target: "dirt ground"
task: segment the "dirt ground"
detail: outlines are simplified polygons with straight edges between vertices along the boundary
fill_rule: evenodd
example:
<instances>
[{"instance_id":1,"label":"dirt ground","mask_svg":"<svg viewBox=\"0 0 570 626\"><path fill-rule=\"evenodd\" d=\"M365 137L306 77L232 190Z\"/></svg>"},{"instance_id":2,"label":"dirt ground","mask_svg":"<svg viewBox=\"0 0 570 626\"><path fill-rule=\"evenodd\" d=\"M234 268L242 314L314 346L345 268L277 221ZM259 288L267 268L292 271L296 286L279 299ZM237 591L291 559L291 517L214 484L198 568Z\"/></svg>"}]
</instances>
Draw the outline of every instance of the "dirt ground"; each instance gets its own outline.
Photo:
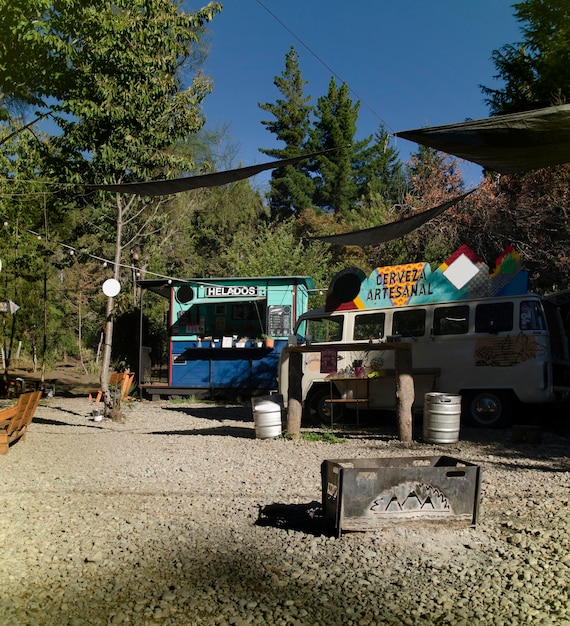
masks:
<instances>
[{"instance_id":1,"label":"dirt ground","mask_svg":"<svg viewBox=\"0 0 570 626\"><path fill-rule=\"evenodd\" d=\"M80 362L74 361L69 361L65 363L60 363L52 368L46 370L43 378L44 386L48 386L54 388L55 394L65 397L78 397L87 395L90 389L95 388L99 386L99 374L84 374ZM31 366L26 367L23 363L20 367L10 368L8 372L10 381L17 378L24 379L27 390L39 387L42 381L42 373L39 369L34 372Z\"/></svg>"}]
</instances>

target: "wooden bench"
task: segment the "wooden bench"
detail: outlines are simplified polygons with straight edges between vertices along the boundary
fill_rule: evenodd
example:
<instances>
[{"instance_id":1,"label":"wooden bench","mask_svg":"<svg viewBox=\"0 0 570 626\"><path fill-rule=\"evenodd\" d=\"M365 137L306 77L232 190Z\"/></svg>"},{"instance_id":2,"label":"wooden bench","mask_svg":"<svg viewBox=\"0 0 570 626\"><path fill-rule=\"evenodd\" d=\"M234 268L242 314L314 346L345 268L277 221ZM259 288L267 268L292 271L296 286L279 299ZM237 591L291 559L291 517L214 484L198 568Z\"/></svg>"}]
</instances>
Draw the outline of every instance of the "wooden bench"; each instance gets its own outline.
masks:
<instances>
[{"instance_id":1,"label":"wooden bench","mask_svg":"<svg viewBox=\"0 0 570 626\"><path fill-rule=\"evenodd\" d=\"M37 391L20 394L17 405L0 411L0 454L4 455L7 454L10 444L19 439L24 440L27 428L32 420L40 399L42 395L42 391Z\"/></svg>"},{"instance_id":2,"label":"wooden bench","mask_svg":"<svg viewBox=\"0 0 570 626\"><path fill-rule=\"evenodd\" d=\"M114 396L122 401L126 399L128 396L129 391L134 381L134 373L128 372L122 372L120 373L114 373L110 376L109 383L110 388ZM102 395L102 391L100 388L89 390L88 399L91 403L93 401L96 403L100 402Z\"/></svg>"}]
</instances>

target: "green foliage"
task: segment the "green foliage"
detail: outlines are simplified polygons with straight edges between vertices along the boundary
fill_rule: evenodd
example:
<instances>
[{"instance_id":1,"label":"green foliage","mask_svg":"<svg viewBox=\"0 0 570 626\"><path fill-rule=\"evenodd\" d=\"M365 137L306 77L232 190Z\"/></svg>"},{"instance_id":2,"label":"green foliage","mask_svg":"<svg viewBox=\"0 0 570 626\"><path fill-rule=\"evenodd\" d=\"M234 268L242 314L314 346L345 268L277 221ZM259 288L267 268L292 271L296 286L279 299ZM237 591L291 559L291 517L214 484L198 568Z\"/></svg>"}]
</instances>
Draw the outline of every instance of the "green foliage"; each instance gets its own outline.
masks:
<instances>
[{"instance_id":1,"label":"green foliage","mask_svg":"<svg viewBox=\"0 0 570 626\"><path fill-rule=\"evenodd\" d=\"M483 93L487 96L486 101L494 114L501 114L522 111L568 103L570 99L570 66L568 52L568 43L570 39L570 3L566 0L524 0L513 5L517 21L521 23L523 39L520 43L508 44L493 52L492 59L497 70L497 77L504 82L504 87L497 89L481 86Z\"/></svg>"},{"instance_id":2,"label":"green foliage","mask_svg":"<svg viewBox=\"0 0 570 626\"><path fill-rule=\"evenodd\" d=\"M328 246L318 241L304 241L297 236L295 221L291 219L283 222L260 224L253 240L248 233L236 233L231 247L223 257L228 276L280 276L307 275L313 277L316 284L328 284L330 278L329 273L332 265L332 256Z\"/></svg>"},{"instance_id":3,"label":"green foliage","mask_svg":"<svg viewBox=\"0 0 570 626\"><path fill-rule=\"evenodd\" d=\"M301 432L301 440L308 442L322 442L326 443L335 444L345 443L346 439L343 438L336 435L332 432L325 430L321 432L310 431L306 431Z\"/></svg>"},{"instance_id":4,"label":"green foliage","mask_svg":"<svg viewBox=\"0 0 570 626\"><path fill-rule=\"evenodd\" d=\"M274 83L284 97L273 104L267 103L259 105L261 109L272 114L276 120L262 122L270 133L275 134L276 139L285 143L285 147L281 149L259 149L262 153L281 159L297 156L304 153L310 125L310 118L313 108L309 103L311 98L303 96L303 88L307 83L302 79L298 57L295 50L292 46L286 56L285 69L281 76L275 78ZM307 163L302 163L298 166L288 166L284 168L277 168L272 172L268 197L272 216L279 219L286 219L295 210L301 210L310 205L314 190L313 182L307 171Z\"/></svg>"},{"instance_id":5,"label":"green foliage","mask_svg":"<svg viewBox=\"0 0 570 626\"><path fill-rule=\"evenodd\" d=\"M316 163L312 170L315 177L316 192L314 198L314 205L324 210L343 216L353 207L357 192L357 188L352 169L356 151L363 147L363 143L354 141L359 104L353 105L349 97L348 85L344 84L338 87L335 80L331 78L327 95L318 99L315 124L311 130L308 146L309 151L328 150L332 151L316 158Z\"/></svg>"},{"instance_id":6,"label":"green foliage","mask_svg":"<svg viewBox=\"0 0 570 626\"><path fill-rule=\"evenodd\" d=\"M0 216L5 224L0 244L0 299L15 301L22 309L4 322L3 343L22 341L24 351L42 355L45 293L49 359L79 356L85 346L95 353L108 313L100 285L116 271L123 288L114 302L115 346L113 358L136 367L139 292L135 285L137 277L171 276L178 277L309 275L324 292L335 272L353 264L367 271L377 266L417 260L439 263L463 242L491 262L507 241L520 250L539 290L568 286L568 171L561 170L485 182L485 191L404 238L375 247L331 246L311 237L363 229L397 220L436 205L463 191L458 162L423 146L404 167L383 126L372 136L355 142L359 104L350 100L348 86L331 80L327 92L312 106L294 47L286 53L284 71L273 80L280 96L273 102L258 105L271 118L261 123L284 147L260 151L278 159L329 148L336 149L312 162L273 170L267 199L247 181L163 198L147 198L84 192L78 185L88 182L112 183L165 178L236 167L226 129L205 129L202 105L213 85L199 70L206 51L203 35L209 21L222 9L218 2L187 14L172 0L78 1L0 0L0 126ZM567 101L570 79L566 53L569 25L568 2L528 0L514 5L517 18L524 26L522 43L504 47L492 56L505 89L484 91L495 114ZM164 300L146 292L144 345L152 347L153 362L166 363ZM38 131L26 115L48 114L57 129L51 136ZM322 305L325 295L311 295L310 307ZM120 263L106 268L91 255Z\"/></svg>"},{"instance_id":7,"label":"green foliage","mask_svg":"<svg viewBox=\"0 0 570 626\"><path fill-rule=\"evenodd\" d=\"M316 107L309 105L310 98L304 95L303 90L307 83L302 78L298 56L292 46L285 58L285 71L273 81L283 96L274 103L259 104L260 108L274 115L274 120L262 122L276 138L286 144L283 149L260 150L278 159L325 150L330 151L316 158L314 162L303 162L297 166L276 169L272 175L268 197L273 219L282 219L315 208L335 216L338 226L345 224L367 204L380 197L387 203L397 203L406 192L403 170L396 151L389 144L388 134L382 126L376 134L361 141L355 140L359 103L352 104L347 84L338 86L332 77L327 94L319 98Z\"/></svg>"},{"instance_id":8,"label":"green foliage","mask_svg":"<svg viewBox=\"0 0 570 626\"><path fill-rule=\"evenodd\" d=\"M166 0L120 0L112 4L101 1L81 2L66 0L60 3L24 2L16 8L5 2L0 13L10 44L0 48L0 86L5 102L31 102L43 113L48 112L61 130L45 142L34 142L22 124L11 118L3 134L18 131L15 139L3 145L1 166L13 181L28 163L25 180L41 176L67 184L71 182L120 182L177 175L195 166L191 152L176 149L200 129L205 121L199 107L212 85L197 69L205 51L200 39L205 25L222 8L218 2L192 13L181 12L177 3ZM148 249L140 260L147 264L156 259L173 235L166 201L113 197L103 194L80 197L70 191L54 196L38 196L37 208L26 199L21 208L10 203L11 216L19 223L39 231L57 229L65 242L84 247L92 254L122 262L123 249ZM60 288L58 306L48 311L53 324L70 333L69 319L77 330L80 301L64 300L70 292ZM61 273L74 278L69 287L88 297L88 289L83 290L80 271L51 248L45 251ZM21 278L37 277L36 258L20 245L17 254ZM137 300L128 301L128 287L117 301L125 311ZM50 329L50 346L54 349L62 343L56 330ZM101 329L92 326L83 336L95 340ZM91 298L92 310L97 310L98 302L104 303L97 283L98 297ZM123 277L123 282L136 278L136 273ZM50 300L55 296L48 283L47 293ZM93 258L77 254L80 262ZM97 311L110 318L104 307ZM44 300L43 291L36 302ZM118 263L114 273L119 277Z\"/></svg>"}]
</instances>

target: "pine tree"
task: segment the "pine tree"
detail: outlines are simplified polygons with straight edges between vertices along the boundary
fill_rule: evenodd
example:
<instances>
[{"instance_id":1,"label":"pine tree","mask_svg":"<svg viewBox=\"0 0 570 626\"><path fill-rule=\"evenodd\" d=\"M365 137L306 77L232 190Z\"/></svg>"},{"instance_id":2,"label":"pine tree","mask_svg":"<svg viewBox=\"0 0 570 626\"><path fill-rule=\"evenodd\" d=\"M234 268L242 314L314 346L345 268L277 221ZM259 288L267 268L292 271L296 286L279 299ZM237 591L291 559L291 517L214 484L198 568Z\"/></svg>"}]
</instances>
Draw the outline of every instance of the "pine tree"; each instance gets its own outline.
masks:
<instances>
[{"instance_id":1,"label":"pine tree","mask_svg":"<svg viewBox=\"0 0 570 626\"><path fill-rule=\"evenodd\" d=\"M271 121L261 121L267 130L275 135L277 140L284 142L285 147L277 149L259 149L262 153L280 159L298 156L304 152L305 146L310 125L310 118L313 107L309 104L310 96L306 97L303 93L303 89L307 82L303 81L299 65L299 58L292 45L285 59L285 69L280 76L275 77L274 84L284 97L273 103L258 104L261 109L273 115L275 119ZM314 190L312 180L307 174L305 164L298 167L290 166L273 170L270 182L269 202L272 216L278 219L288 218L294 210L301 210L311 204Z\"/></svg>"},{"instance_id":2,"label":"pine tree","mask_svg":"<svg viewBox=\"0 0 570 626\"><path fill-rule=\"evenodd\" d=\"M315 176L316 190L314 204L323 210L332 212L338 215L347 214L354 205L358 191L354 172L355 154L365 146L367 142L354 143L354 139L359 108L359 102L355 106L350 99L348 85L342 84L339 88L332 77L327 94L318 99L316 114L316 122L310 132L309 151L332 150L327 154L318 157L312 169Z\"/></svg>"},{"instance_id":3,"label":"pine tree","mask_svg":"<svg viewBox=\"0 0 570 626\"><path fill-rule=\"evenodd\" d=\"M386 205L393 205L401 202L405 189L405 181L402 163L395 148L389 145L389 134L382 124L379 129L374 135L372 145L364 148L355 155L354 169L357 187L357 198L370 202L372 198L381 198Z\"/></svg>"},{"instance_id":4,"label":"pine tree","mask_svg":"<svg viewBox=\"0 0 570 626\"><path fill-rule=\"evenodd\" d=\"M568 44L570 37L570 2L566 0L526 0L512 5L515 9L515 18L522 24L523 42L506 45L492 53L492 59L498 72L496 77L504 81L505 85L501 90L482 86L483 93L487 96L486 101L495 115L535 109L570 102L570 50Z\"/></svg>"}]
</instances>

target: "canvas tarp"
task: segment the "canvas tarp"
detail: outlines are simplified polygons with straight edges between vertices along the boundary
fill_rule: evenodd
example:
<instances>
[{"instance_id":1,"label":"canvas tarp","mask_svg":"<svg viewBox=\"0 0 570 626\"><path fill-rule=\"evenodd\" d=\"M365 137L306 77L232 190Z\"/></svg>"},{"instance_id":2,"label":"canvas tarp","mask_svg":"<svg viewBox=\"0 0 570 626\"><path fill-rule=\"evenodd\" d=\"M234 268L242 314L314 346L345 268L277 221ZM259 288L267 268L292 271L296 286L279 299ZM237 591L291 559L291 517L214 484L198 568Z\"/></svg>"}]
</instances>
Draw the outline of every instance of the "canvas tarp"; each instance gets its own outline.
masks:
<instances>
[{"instance_id":1,"label":"canvas tarp","mask_svg":"<svg viewBox=\"0 0 570 626\"><path fill-rule=\"evenodd\" d=\"M315 237L313 238L333 244L340 245L355 245L359 246L374 245L402 237L416 229L443 212L458 203L475 190L472 190L462 195L458 196L447 202L400 220L379 226L357 231L335 235Z\"/></svg>"},{"instance_id":2,"label":"canvas tarp","mask_svg":"<svg viewBox=\"0 0 570 626\"><path fill-rule=\"evenodd\" d=\"M507 174L527 171L570 162L570 104L454 124L403 131L394 134L398 137L415 142L478 164L487 170Z\"/></svg>"},{"instance_id":3,"label":"canvas tarp","mask_svg":"<svg viewBox=\"0 0 570 626\"><path fill-rule=\"evenodd\" d=\"M173 179L117 184L86 185L88 188L120 193L127 193L150 197L168 195L200 188L219 186L245 179L267 170L294 165L300 162L329 152L334 149L328 149L321 151L302 155L286 159L240 168L207 174Z\"/></svg>"}]
</instances>

